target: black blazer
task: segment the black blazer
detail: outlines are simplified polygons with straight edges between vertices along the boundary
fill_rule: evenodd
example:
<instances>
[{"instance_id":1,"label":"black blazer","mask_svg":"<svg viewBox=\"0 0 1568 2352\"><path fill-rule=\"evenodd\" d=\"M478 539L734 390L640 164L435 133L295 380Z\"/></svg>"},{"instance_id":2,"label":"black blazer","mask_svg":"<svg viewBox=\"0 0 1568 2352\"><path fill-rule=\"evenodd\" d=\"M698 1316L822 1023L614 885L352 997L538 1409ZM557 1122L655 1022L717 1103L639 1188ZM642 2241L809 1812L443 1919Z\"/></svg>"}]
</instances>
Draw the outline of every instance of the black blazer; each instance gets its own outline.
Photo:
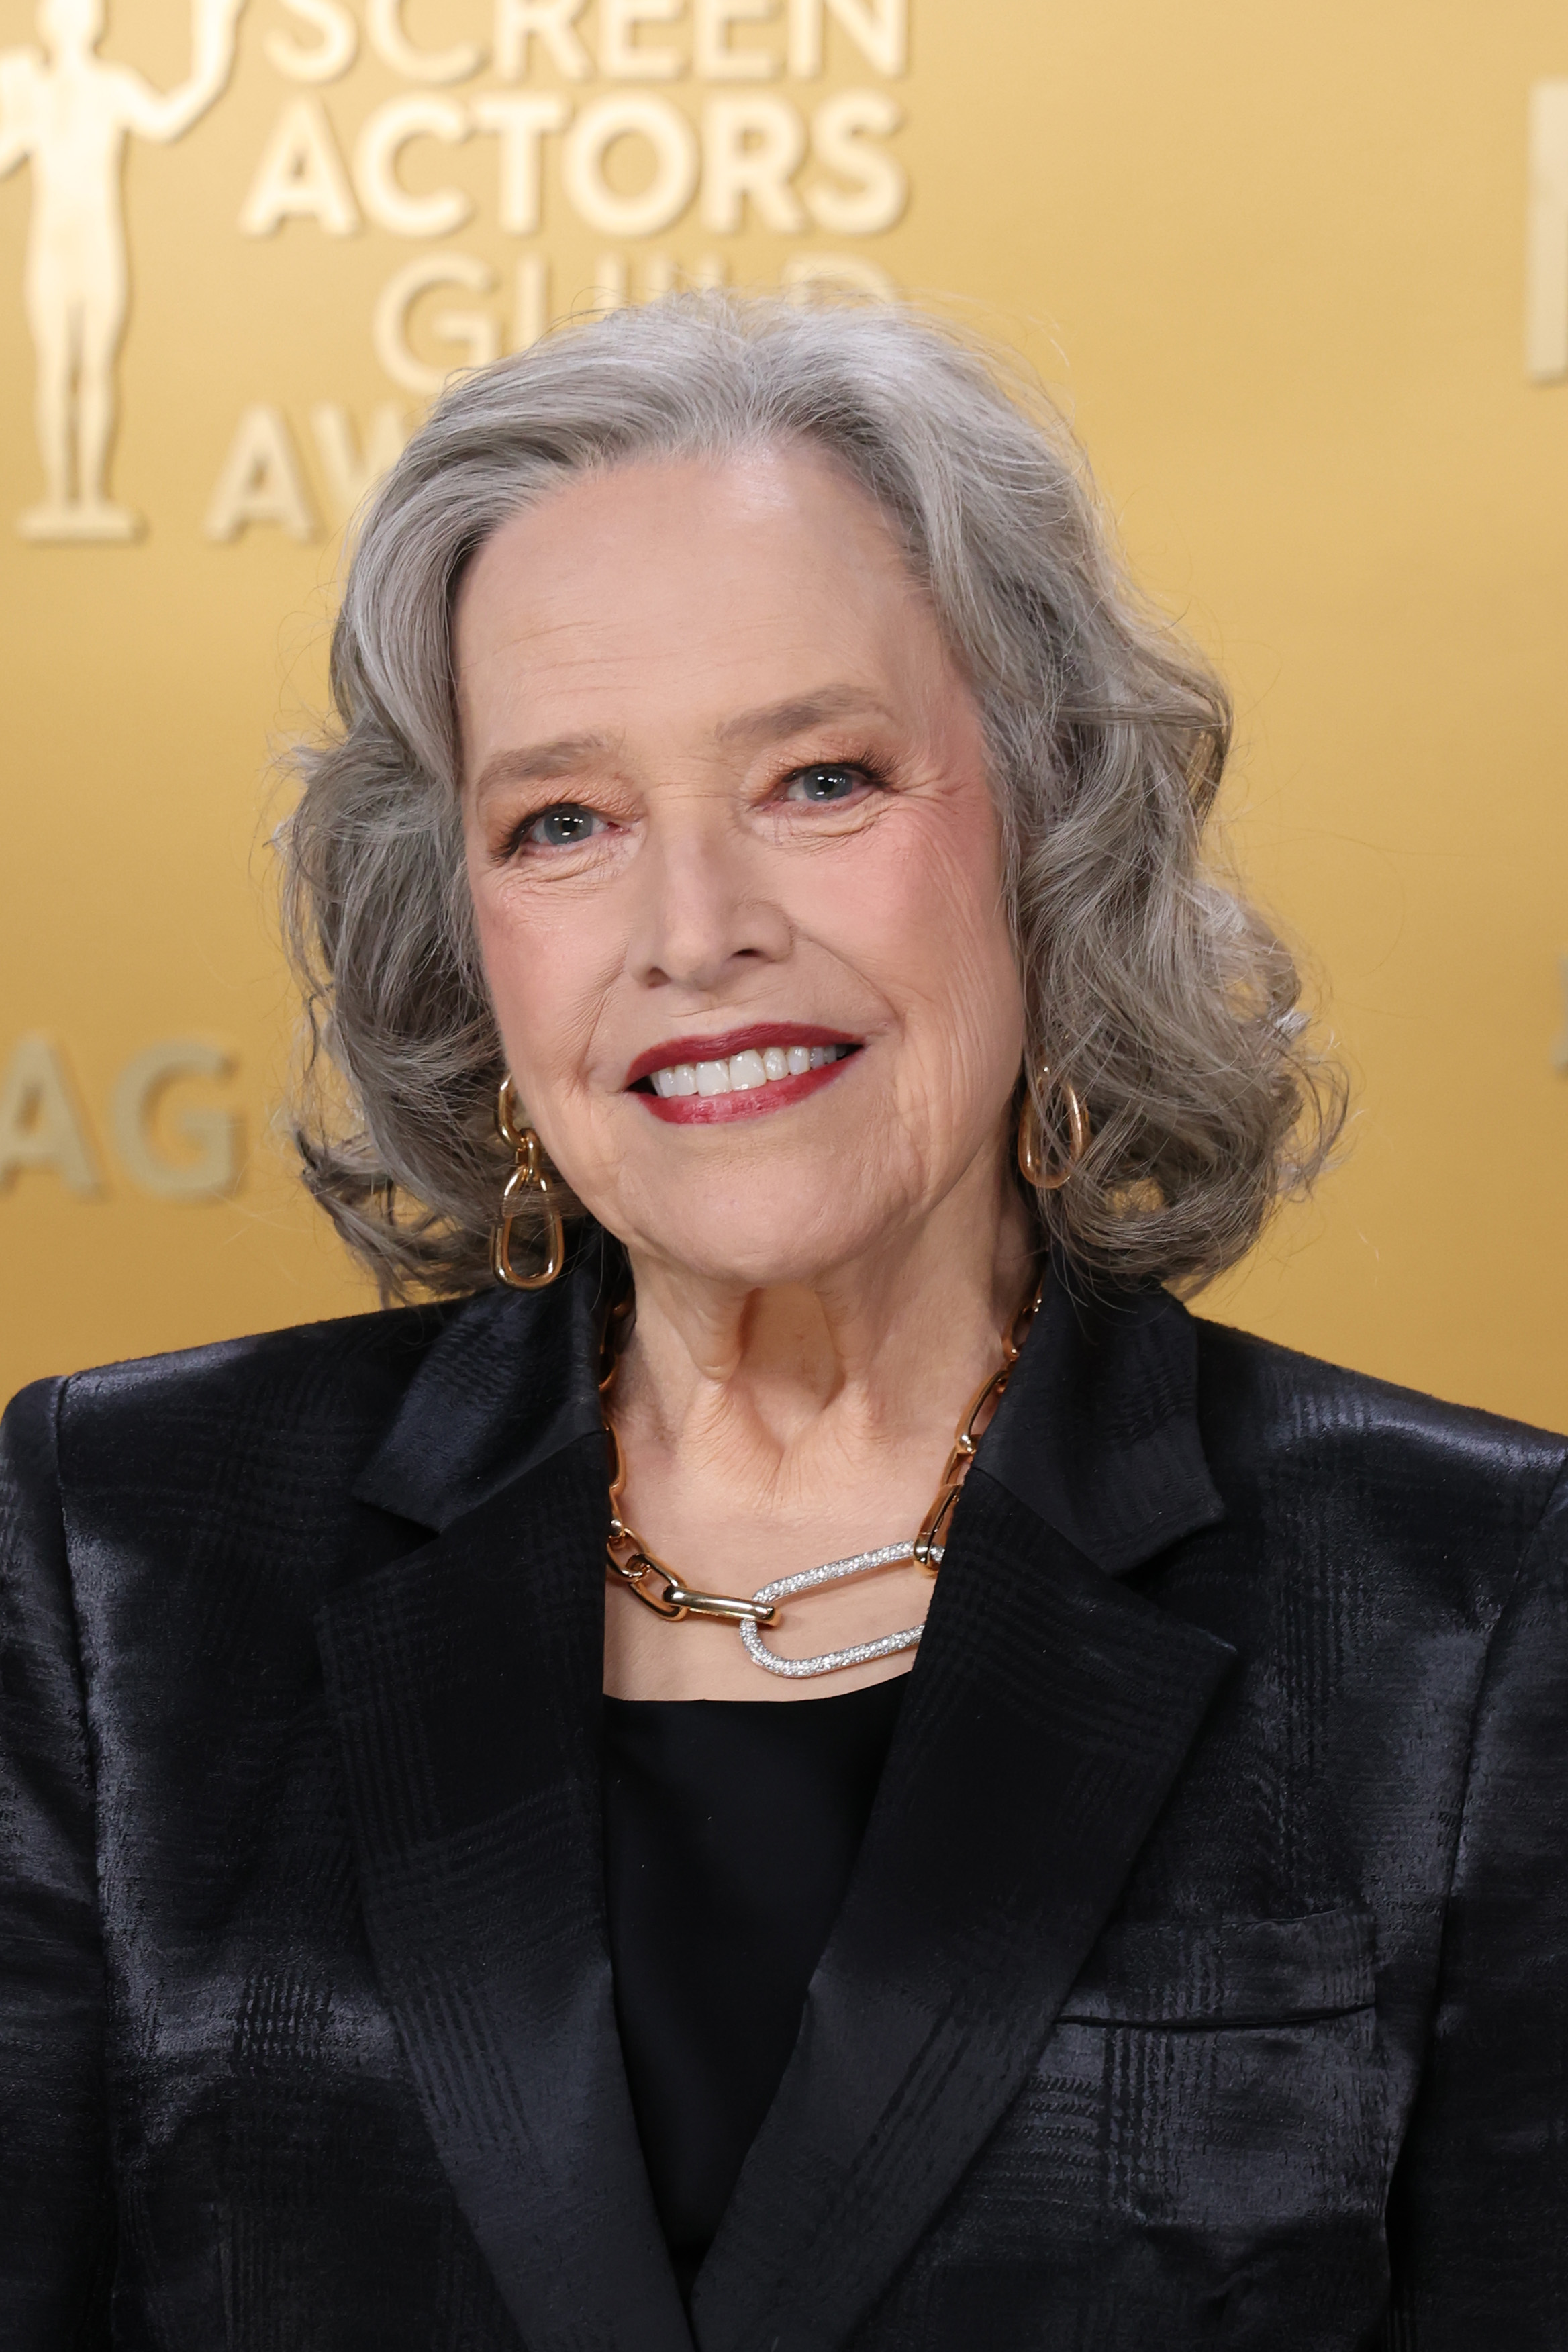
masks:
<instances>
[{"instance_id":1,"label":"black blazer","mask_svg":"<svg viewBox=\"0 0 1568 2352\"><path fill-rule=\"evenodd\" d=\"M640 2158L614 2022L599 1855L597 1755L606 1473L594 1383L592 1265L548 1291L331 1323L97 1372L26 1391L6 1421L0 1819L0 2345L185 2352L854 2352L1560 2351L1568 2344L1568 1631L1563 1441L1382 1386L1197 1320L1159 1292L1091 1307L1053 1290L965 1492L855 1879L810 1992L797 2048L697 2286L689 2326L670 2276Z\"/></svg>"}]
</instances>

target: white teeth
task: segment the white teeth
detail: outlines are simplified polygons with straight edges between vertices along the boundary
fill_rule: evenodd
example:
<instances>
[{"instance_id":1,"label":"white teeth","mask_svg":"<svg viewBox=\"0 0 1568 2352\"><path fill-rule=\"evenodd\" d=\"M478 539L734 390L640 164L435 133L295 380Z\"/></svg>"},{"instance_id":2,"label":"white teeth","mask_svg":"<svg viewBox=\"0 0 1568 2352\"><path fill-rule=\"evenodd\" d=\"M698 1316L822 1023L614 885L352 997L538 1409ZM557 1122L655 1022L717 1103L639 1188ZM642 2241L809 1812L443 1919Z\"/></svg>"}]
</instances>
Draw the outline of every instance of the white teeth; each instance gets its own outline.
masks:
<instances>
[{"instance_id":1,"label":"white teeth","mask_svg":"<svg viewBox=\"0 0 1568 2352\"><path fill-rule=\"evenodd\" d=\"M762 1051L748 1050L727 1059L671 1065L651 1074L655 1094L665 1099L700 1095L705 1097L753 1089L831 1065L843 1057L850 1049L844 1046L795 1046L787 1048L773 1046Z\"/></svg>"}]
</instances>

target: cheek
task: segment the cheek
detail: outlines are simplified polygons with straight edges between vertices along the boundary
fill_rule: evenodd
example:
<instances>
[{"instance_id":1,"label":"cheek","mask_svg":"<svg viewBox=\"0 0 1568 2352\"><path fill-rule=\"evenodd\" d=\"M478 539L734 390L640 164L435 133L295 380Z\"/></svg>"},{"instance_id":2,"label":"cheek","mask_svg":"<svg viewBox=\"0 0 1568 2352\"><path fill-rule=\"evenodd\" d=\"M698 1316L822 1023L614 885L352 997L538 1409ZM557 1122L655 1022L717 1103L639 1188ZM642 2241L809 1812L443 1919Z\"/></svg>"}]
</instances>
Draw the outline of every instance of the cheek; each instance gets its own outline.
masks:
<instances>
[{"instance_id":1,"label":"cheek","mask_svg":"<svg viewBox=\"0 0 1568 2352\"><path fill-rule=\"evenodd\" d=\"M528 924L499 878L476 868L478 863L470 849L468 866L468 889L479 953L489 993L504 1038L530 1021L529 982L538 960L532 953Z\"/></svg>"},{"instance_id":2,"label":"cheek","mask_svg":"<svg viewBox=\"0 0 1568 2352\"><path fill-rule=\"evenodd\" d=\"M1023 1000L1006 919L997 831L988 795L976 807L967 798L962 803L921 807L906 825L879 827L865 859L827 878L821 903L848 956L904 1014L922 1063L955 1064L969 1080L985 1089L1011 1088L1023 1046Z\"/></svg>"},{"instance_id":3,"label":"cheek","mask_svg":"<svg viewBox=\"0 0 1568 2352\"><path fill-rule=\"evenodd\" d=\"M571 905L542 903L541 898L500 876L475 877L470 866L470 889L483 970L510 1068L531 1109L548 1122L552 1105L559 1107L579 1079L609 982L600 930Z\"/></svg>"}]
</instances>

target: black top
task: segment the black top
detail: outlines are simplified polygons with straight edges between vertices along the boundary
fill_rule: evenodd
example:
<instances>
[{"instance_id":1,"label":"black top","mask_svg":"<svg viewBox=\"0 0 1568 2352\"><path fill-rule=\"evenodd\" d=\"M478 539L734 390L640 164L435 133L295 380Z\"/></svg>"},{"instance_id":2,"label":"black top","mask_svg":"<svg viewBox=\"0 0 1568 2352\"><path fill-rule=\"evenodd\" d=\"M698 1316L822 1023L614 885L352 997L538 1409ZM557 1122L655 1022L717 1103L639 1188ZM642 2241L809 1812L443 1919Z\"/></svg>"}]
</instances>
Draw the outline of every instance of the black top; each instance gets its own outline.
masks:
<instances>
[{"instance_id":1,"label":"black top","mask_svg":"<svg viewBox=\"0 0 1568 2352\"><path fill-rule=\"evenodd\" d=\"M662 2227L683 2295L687 2297L796 2039L806 1989L843 1900L899 1713L905 1675L861 1690L795 1701L605 1702L604 1791L606 1892L616 2012L636 2119Z\"/></svg>"},{"instance_id":2,"label":"black top","mask_svg":"<svg viewBox=\"0 0 1568 2352\"><path fill-rule=\"evenodd\" d=\"M0 1430L0 2341L5 2352L1131 2352L1565 2351L1568 2270L1568 1444L1226 1330L1158 1291L1075 1297L1053 1284L964 1486L871 1816L787 2065L684 2310L650 2189L616 2031L601 1825L606 1458L596 1387L601 1277L585 1263L550 1288L355 1318L83 1374L27 1391Z\"/></svg>"}]
</instances>

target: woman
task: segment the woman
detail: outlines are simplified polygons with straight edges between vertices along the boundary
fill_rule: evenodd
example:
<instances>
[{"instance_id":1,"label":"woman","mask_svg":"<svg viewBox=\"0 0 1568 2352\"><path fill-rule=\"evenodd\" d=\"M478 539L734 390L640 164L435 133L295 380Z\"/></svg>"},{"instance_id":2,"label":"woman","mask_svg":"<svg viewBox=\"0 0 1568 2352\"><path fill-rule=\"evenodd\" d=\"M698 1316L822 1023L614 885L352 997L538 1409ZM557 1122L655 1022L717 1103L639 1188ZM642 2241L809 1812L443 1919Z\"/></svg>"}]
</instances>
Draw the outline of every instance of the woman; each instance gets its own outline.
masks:
<instances>
[{"instance_id":1,"label":"woman","mask_svg":"<svg viewBox=\"0 0 1568 2352\"><path fill-rule=\"evenodd\" d=\"M389 1288L440 1300L43 1385L6 1422L5 2336L7 2345L902 2352L1173 2346L1560 2347L1568 2337L1568 2009L1563 1441L1387 1389L1190 1318L1173 1295L1233 1259L1321 1153L1336 1098L1301 1034L1289 959L1198 861L1226 738L1220 689L1137 601L1100 533L1080 470L1016 385L916 318L699 299L625 314L464 380L414 440L362 530L334 644L335 734L312 757L289 841L290 909L318 1047L302 1141L308 1181Z\"/></svg>"}]
</instances>

